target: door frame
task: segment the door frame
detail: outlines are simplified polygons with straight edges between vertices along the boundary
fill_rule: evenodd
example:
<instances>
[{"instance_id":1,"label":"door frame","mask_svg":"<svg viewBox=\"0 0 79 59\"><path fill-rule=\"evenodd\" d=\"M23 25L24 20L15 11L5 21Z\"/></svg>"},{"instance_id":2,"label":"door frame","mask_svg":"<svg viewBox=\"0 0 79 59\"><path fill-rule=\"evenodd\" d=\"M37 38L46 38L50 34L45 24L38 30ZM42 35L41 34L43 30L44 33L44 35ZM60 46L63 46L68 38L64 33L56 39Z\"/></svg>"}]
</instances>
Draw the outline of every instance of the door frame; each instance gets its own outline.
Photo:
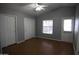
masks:
<instances>
[{"instance_id":1,"label":"door frame","mask_svg":"<svg viewBox=\"0 0 79 59\"><path fill-rule=\"evenodd\" d=\"M72 32L71 33L72 33L72 36L73 36L73 32L74 32L74 17L65 17L61 19L61 41L64 41L62 36L64 32L63 25L64 25L64 19L72 19ZM73 37L72 37L73 38ZM73 39L72 40L73 40Z\"/></svg>"}]
</instances>

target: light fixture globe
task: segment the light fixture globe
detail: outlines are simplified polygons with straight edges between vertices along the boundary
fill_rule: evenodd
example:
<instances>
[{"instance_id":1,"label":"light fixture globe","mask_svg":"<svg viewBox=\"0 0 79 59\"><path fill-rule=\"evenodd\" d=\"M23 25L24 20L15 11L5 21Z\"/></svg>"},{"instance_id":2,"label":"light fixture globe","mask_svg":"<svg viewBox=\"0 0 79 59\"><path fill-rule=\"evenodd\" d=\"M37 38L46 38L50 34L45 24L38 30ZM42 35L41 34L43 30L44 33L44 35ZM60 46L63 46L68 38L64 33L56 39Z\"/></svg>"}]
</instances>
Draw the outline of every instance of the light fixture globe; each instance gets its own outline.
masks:
<instances>
[{"instance_id":1,"label":"light fixture globe","mask_svg":"<svg viewBox=\"0 0 79 59\"><path fill-rule=\"evenodd\" d=\"M44 7L46 6L40 5L37 3L36 2L36 6L35 11L39 11L44 10Z\"/></svg>"},{"instance_id":2,"label":"light fixture globe","mask_svg":"<svg viewBox=\"0 0 79 59\"><path fill-rule=\"evenodd\" d=\"M36 11L40 11L44 9L42 6L39 6L35 8Z\"/></svg>"}]
</instances>

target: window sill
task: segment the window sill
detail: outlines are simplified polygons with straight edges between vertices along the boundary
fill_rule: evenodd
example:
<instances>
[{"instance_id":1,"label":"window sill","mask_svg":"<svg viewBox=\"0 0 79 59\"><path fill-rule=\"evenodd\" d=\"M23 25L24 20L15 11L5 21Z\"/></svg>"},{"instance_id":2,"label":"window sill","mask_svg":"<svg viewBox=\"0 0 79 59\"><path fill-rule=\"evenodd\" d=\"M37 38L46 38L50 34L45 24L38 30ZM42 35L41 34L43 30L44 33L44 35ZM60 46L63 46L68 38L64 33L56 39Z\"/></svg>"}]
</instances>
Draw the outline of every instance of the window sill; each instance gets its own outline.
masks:
<instances>
[{"instance_id":1,"label":"window sill","mask_svg":"<svg viewBox=\"0 0 79 59\"><path fill-rule=\"evenodd\" d=\"M64 31L64 33L72 33L72 31Z\"/></svg>"},{"instance_id":2,"label":"window sill","mask_svg":"<svg viewBox=\"0 0 79 59\"><path fill-rule=\"evenodd\" d=\"M43 33L41 34L48 35L53 35L51 34Z\"/></svg>"}]
</instances>

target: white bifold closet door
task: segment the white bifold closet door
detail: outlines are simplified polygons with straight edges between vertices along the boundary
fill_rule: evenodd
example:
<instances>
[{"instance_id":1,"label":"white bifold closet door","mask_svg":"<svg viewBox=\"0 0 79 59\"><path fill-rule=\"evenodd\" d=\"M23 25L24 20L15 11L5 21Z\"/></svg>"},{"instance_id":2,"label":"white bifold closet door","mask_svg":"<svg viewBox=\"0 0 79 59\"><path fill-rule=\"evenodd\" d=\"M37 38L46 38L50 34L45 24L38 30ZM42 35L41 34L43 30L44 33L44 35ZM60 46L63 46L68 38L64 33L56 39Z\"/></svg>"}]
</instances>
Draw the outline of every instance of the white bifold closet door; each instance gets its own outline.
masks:
<instances>
[{"instance_id":1,"label":"white bifold closet door","mask_svg":"<svg viewBox=\"0 0 79 59\"><path fill-rule=\"evenodd\" d=\"M0 15L0 32L1 38L0 36L1 40L1 46L4 47L8 46L15 43L15 23L16 17L12 16L2 15Z\"/></svg>"}]
</instances>

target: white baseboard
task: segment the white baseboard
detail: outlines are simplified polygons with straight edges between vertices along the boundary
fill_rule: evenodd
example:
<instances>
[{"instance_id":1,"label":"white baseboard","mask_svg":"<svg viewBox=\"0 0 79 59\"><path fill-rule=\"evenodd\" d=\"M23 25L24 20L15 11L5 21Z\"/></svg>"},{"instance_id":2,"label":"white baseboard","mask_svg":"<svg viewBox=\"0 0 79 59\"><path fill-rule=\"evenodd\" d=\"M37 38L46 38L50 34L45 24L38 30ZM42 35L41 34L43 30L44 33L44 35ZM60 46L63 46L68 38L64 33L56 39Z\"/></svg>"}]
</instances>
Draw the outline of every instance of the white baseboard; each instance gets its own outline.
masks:
<instances>
[{"instance_id":1,"label":"white baseboard","mask_svg":"<svg viewBox=\"0 0 79 59\"><path fill-rule=\"evenodd\" d=\"M64 41L51 38L43 37L39 37L37 38L42 38L51 40L60 41L64 42L71 43L71 42Z\"/></svg>"},{"instance_id":2,"label":"white baseboard","mask_svg":"<svg viewBox=\"0 0 79 59\"><path fill-rule=\"evenodd\" d=\"M17 44L19 44L23 42L32 38L34 37L30 37L30 38L22 40L22 41L17 42Z\"/></svg>"},{"instance_id":3,"label":"white baseboard","mask_svg":"<svg viewBox=\"0 0 79 59\"><path fill-rule=\"evenodd\" d=\"M24 40L18 41L17 44L19 44L25 41L25 38Z\"/></svg>"},{"instance_id":4,"label":"white baseboard","mask_svg":"<svg viewBox=\"0 0 79 59\"><path fill-rule=\"evenodd\" d=\"M12 44L0 47L3 48L4 48L14 44L17 44L15 43Z\"/></svg>"},{"instance_id":5,"label":"white baseboard","mask_svg":"<svg viewBox=\"0 0 79 59\"><path fill-rule=\"evenodd\" d=\"M73 47L75 55L77 54L74 43L73 46Z\"/></svg>"}]
</instances>

